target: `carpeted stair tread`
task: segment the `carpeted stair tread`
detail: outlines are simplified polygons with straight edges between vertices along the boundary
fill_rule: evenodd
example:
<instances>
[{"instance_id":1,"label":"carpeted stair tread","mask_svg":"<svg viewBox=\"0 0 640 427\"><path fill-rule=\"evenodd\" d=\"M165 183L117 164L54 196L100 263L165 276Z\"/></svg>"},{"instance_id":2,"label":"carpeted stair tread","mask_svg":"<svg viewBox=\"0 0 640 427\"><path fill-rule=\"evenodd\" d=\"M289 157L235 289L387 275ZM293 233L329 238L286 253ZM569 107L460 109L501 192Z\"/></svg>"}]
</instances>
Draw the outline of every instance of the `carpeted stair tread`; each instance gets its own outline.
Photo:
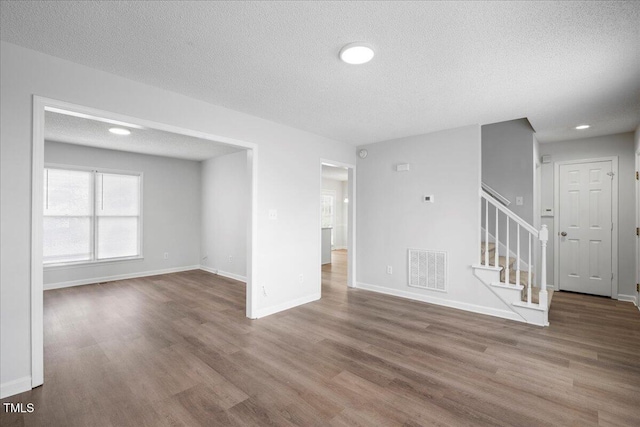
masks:
<instances>
[{"instance_id":1,"label":"carpeted stair tread","mask_svg":"<svg viewBox=\"0 0 640 427\"><path fill-rule=\"evenodd\" d=\"M531 289L532 291L532 303L537 304L539 303L539 298L540 288L538 287L533 287L533 285ZM526 287L522 289L521 296L521 301L523 302L527 302L527 289ZM547 290L548 298L548 308L550 307L553 294L553 289L549 289Z\"/></svg>"},{"instance_id":2,"label":"carpeted stair tread","mask_svg":"<svg viewBox=\"0 0 640 427\"><path fill-rule=\"evenodd\" d=\"M520 270L520 285L524 286L528 286L528 271L524 270ZM509 284L516 284L516 270L510 268L509 273ZM500 274L500 280L503 284L505 281L506 270L503 268ZM532 274L532 286L534 282L534 274Z\"/></svg>"},{"instance_id":3,"label":"carpeted stair tread","mask_svg":"<svg viewBox=\"0 0 640 427\"><path fill-rule=\"evenodd\" d=\"M498 266L503 268L504 269L506 267L507 263L507 258L503 256L499 256L498 259ZM491 254L488 261L489 261L488 265L491 266L495 266L495 255ZM515 260L515 258L511 257L508 259L510 270L514 264ZM482 256L481 262L484 264L485 260Z\"/></svg>"},{"instance_id":4,"label":"carpeted stair tread","mask_svg":"<svg viewBox=\"0 0 640 427\"><path fill-rule=\"evenodd\" d=\"M495 243L491 242L488 245L488 250L490 254L494 252L495 250ZM481 242L481 255L485 256L484 255L485 251L486 251L486 247L485 242Z\"/></svg>"}]
</instances>

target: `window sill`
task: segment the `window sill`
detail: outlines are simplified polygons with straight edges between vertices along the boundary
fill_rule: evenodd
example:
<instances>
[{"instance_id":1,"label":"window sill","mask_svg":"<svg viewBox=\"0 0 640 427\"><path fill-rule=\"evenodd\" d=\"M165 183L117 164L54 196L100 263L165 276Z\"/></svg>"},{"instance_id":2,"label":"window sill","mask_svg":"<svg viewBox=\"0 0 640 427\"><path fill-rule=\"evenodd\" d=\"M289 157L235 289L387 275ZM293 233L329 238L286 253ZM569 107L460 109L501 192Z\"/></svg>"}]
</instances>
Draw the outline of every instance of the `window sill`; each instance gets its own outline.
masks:
<instances>
[{"instance_id":1,"label":"window sill","mask_svg":"<svg viewBox=\"0 0 640 427\"><path fill-rule=\"evenodd\" d=\"M135 261L143 261L145 257L141 256L134 256L136 257L117 258L101 260L90 261L86 261L67 263L60 263L44 264L44 270L54 270L74 268L81 267L89 267L107 264L123 263Z\"/></svg>"}]
</instances>

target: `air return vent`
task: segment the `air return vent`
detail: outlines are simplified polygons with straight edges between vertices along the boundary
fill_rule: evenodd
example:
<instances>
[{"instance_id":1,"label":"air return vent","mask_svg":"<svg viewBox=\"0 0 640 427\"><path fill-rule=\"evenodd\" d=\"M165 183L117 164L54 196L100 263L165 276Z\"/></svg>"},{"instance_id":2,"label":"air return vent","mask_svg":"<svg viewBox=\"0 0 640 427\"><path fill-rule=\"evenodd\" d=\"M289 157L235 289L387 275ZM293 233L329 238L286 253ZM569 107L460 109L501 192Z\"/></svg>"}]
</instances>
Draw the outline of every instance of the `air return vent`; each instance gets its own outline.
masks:
<instances>
[{"instance_id":1,"label":"air return vent","mask_svg":"<svg viewBox=\"0 0 640 427\"><path fill-rule=\"evenodd\" d=\"M447 271L447 256L446 252L438 251L432 251L413 249L409 249L408 254L409 275L408 273L409 286L426 289L440 290L444 291L446 287Z\"/></svg>"}]
</instances>

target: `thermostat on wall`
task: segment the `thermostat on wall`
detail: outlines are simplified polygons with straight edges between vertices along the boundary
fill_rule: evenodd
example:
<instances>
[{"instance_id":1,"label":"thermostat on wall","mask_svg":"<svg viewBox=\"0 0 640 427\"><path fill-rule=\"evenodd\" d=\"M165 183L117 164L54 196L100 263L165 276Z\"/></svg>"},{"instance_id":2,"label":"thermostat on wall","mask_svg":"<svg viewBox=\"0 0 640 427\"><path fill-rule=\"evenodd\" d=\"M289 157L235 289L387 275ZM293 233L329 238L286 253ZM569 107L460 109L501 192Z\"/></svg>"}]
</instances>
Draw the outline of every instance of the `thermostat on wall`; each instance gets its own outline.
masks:
<instances>
[{"instance_id":1,"label":"thermostat on wall","mask_svg":"<svg viewBox=\"0 0 640 427\"><path fill-rule=\"evenodd\" d=\"M434 203L434 196L432 195L424 195L423 198L423 202L428 203Z\"/></svg>"}]
</instances>

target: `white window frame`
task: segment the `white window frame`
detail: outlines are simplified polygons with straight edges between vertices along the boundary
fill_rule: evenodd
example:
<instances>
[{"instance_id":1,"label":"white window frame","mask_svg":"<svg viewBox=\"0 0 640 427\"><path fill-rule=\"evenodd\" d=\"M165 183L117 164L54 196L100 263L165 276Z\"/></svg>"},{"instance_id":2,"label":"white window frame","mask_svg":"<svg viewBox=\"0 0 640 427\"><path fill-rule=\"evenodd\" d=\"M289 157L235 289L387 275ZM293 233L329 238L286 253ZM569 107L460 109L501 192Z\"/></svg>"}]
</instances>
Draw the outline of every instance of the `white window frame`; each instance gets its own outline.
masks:
<instances>
[{"instance_id":1,"label":"white window frame","mask_svg":"<svg viewBox=\"0 0 640 427\"><path fill-rule=\"evenodd\" d=\"M322 197L327 196L332 197L333 201L331 217L331 247L333 251L334 245L334 238L336 226L337 210L337 194L335 190L326 190L322 189ZM321 210L323 207L323 202L321 199ZM322 226L325 227L324 223L321 218ZM325 215L321 213L321 217L323 217Z\"/></svg>"},{"instance_id":2,"label":"white window frame","mask_svg":"<svg viewBox=\"0 0 640 427\"><path fill-rule=\"evenodd\" d=\"M143 250L143 232L144 228L143 223L143 172L83 166L52 163L44 163L44 169L53 169L92 172L93 176L92 207L92 255L93 259L79 261L48 263L43 263L43 269L48 270L70 268L81 266L88 266L102 264L125 262L144 259ZM97 253L97 215L95 211L96 183L95 177L97 173L114 174L135 176L139 176L139 221L137 245L138 245L137 256L119 257L104 259L96 259Z\"/></svg>"}]
</instances>

